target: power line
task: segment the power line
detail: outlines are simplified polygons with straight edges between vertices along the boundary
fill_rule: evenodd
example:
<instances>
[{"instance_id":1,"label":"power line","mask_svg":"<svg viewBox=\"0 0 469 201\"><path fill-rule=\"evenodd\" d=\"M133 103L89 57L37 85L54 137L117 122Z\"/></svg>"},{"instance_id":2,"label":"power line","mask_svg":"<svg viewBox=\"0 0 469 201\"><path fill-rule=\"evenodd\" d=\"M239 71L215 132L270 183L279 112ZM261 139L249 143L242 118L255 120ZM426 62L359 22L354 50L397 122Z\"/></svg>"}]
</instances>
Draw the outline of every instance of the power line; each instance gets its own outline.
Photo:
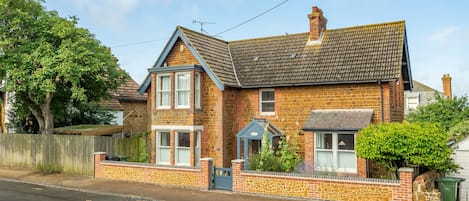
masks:
<instances>
[{"instance_id":1,"label":"power line","mask_svg":"<svg viewBox=\"0 0 469 201\"><path fill-rule=\"evenodd\" d=\"M163 41L168 39L166 38L161 38L159 39L152 40L142 41L137 42L122 44L117 45L110 47L113 48L117 48L122 47L133 46L142 44L146 44L149 43Z\"/></svg>"},{"instance_id":2,"label":"power line","mask_svg":"<svg viewBox=\"0 0 469 201\"><path fill-rule=\"evenodd\" d=\"M219 35L227 32L232 30L245 24L265 14L273 10L287 2L288 2L288 0L284 0L284 1L265 11L245 21L239 24L229 28L215 35L215 36L219 36Z\"/></svg>"}]
</instances>

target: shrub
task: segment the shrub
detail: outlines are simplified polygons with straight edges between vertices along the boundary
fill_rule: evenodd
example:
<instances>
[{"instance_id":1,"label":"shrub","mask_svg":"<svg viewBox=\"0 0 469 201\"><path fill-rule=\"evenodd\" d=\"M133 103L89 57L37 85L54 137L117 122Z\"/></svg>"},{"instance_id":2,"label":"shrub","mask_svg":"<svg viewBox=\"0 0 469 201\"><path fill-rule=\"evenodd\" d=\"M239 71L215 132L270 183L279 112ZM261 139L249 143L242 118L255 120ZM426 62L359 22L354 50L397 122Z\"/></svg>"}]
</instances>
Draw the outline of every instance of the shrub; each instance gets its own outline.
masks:
<instances>
[{"instance_id":1,"label":"shrub","mask_svg":"<svg viewBox=\"0 0 469 201\"><path fill-rule=\"evenodd\" d=\"M63 172L63 171L62 167L58 164L56 163L52 163L48 164L40 163L41 164L37 164L36 167L39 171L40 172L44 174L55 174Z\"/></svg>"}]
</instances>

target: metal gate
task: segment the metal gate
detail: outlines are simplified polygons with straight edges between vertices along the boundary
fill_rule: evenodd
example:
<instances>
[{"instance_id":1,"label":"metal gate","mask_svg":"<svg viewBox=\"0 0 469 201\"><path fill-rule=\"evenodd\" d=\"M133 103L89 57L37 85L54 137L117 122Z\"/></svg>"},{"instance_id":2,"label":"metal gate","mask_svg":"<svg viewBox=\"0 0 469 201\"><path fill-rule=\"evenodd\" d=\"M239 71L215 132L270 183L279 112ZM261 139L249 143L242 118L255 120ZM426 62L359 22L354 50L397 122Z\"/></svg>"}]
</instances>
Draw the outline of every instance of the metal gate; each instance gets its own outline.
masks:
<instances>
[{"instance_id":1,"label":"metal gate","mask_svg":"<svg viewBox=\"0 0 469 201\"><path fill-rule=\"evenodd\" d=\"M232 188L232 168L223 168L213 167L212 178L213 184L213 188L215 189L230 190L231 192Z\"/></svg>"}]
</instances>

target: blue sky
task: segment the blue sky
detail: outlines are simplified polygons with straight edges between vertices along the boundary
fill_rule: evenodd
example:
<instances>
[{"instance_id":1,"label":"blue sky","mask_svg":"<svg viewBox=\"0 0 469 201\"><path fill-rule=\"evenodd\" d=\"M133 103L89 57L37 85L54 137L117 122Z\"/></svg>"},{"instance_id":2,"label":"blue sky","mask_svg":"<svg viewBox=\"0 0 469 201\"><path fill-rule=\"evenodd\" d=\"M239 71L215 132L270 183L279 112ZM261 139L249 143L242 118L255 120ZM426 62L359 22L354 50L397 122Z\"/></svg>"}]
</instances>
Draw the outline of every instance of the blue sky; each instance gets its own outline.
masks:
<instances>
[{"instance_id":1,"label":"blue sky","mask_svg":"<svg viewBox=\"0 0 469 201\"><path fill-rule=\"evenodd\" d=\"M417 0L314 0L289 0L270 12L236 29L222 34L220 38L227 41L249 38L304 32L310 30L307 17L313 5L320 7L328 21L327 28L331 29L401 20L405 20L406 24L413 78L441 91L442 90L441 75L448 73L453 77L453 95L469 95L469 11L469 1ZM147 74L147 69L153 65L176 26L180 25L195 30L200 30L200 25L192 23L195 20L214 23L204 25L205 31L212 36L263 12L285 0L66 0L49 0L44 4L48 10L57 10L62 17L73 16L80 18L79 26L87 28L105 45L111 47L113 53L118 57L120 65L140 84Z\"/></svg>"}]
</instances>

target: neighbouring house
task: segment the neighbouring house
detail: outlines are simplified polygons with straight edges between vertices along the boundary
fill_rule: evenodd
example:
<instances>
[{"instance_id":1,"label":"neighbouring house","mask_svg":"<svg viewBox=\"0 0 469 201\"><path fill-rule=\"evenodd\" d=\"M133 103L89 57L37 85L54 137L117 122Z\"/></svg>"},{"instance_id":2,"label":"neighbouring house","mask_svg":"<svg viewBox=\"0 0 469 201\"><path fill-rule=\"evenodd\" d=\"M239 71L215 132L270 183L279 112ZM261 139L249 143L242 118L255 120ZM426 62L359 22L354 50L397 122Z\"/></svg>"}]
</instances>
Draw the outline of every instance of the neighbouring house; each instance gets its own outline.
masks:
<instances>
[{"instance_id":1,"label":"neighbouring house","mask_svg":"<svg viewBox=\"0 0 469 201\"><path fill-rule=\"evenodd\" d=\"M443 88L444 92L441 92L426 85L418 81L413 80L413 86L412 90L407 90L404 92L405 108L404 114L407 115L411 111L415 109L420 106L424 106L432 102L437 94L443 95L448 97L452 97L451 84L451 78L448 74L444 74L442 78Z\"/></svg>"},{"instance_id":2,"label":"neighbouring house","mask_svg":"<svg viewBox=\"0 0 469 201\"><path fill-rule=\"evenodd\" d=\"M273 142L280 135L298 135L297 139L302 145L305 167L315 171L326 171L366 177L368 172L368 164L366 160L358 158L355 153L355 142L357 131L371 123L402 121L404 114L404 90L412 89L412 80L404 21L392 22L336 29L326 29L327 21L321 9L314 7L309 15L309 32L232 41L226 41L178 26L173 33L139 90L140 94L147 92L148 96L149 128L151 132L152 144L151 163L180 166L197 166L201 157L212 157L214 165L228 167L233 159L239 158L247 160L259 151L263 133L267 132Z\"/></svg>"},{"instance_id":3,"label":"neighbouring house","mask_svg":"<svg viewBox=\"0 0 469 201\"><path fill-rule=\"evenodd\" d=\"M141 132L147 131L148 118L147 113L147 94L139 94L138 91L139 86L134 80L130 78L130 80L123 84L111 93L112 97L109 101L104 102L104 106L113 113L115 118L112 120L111 124L116 125L123 125L123 133L128 136Z\"/></svg>"}]
</instances>

